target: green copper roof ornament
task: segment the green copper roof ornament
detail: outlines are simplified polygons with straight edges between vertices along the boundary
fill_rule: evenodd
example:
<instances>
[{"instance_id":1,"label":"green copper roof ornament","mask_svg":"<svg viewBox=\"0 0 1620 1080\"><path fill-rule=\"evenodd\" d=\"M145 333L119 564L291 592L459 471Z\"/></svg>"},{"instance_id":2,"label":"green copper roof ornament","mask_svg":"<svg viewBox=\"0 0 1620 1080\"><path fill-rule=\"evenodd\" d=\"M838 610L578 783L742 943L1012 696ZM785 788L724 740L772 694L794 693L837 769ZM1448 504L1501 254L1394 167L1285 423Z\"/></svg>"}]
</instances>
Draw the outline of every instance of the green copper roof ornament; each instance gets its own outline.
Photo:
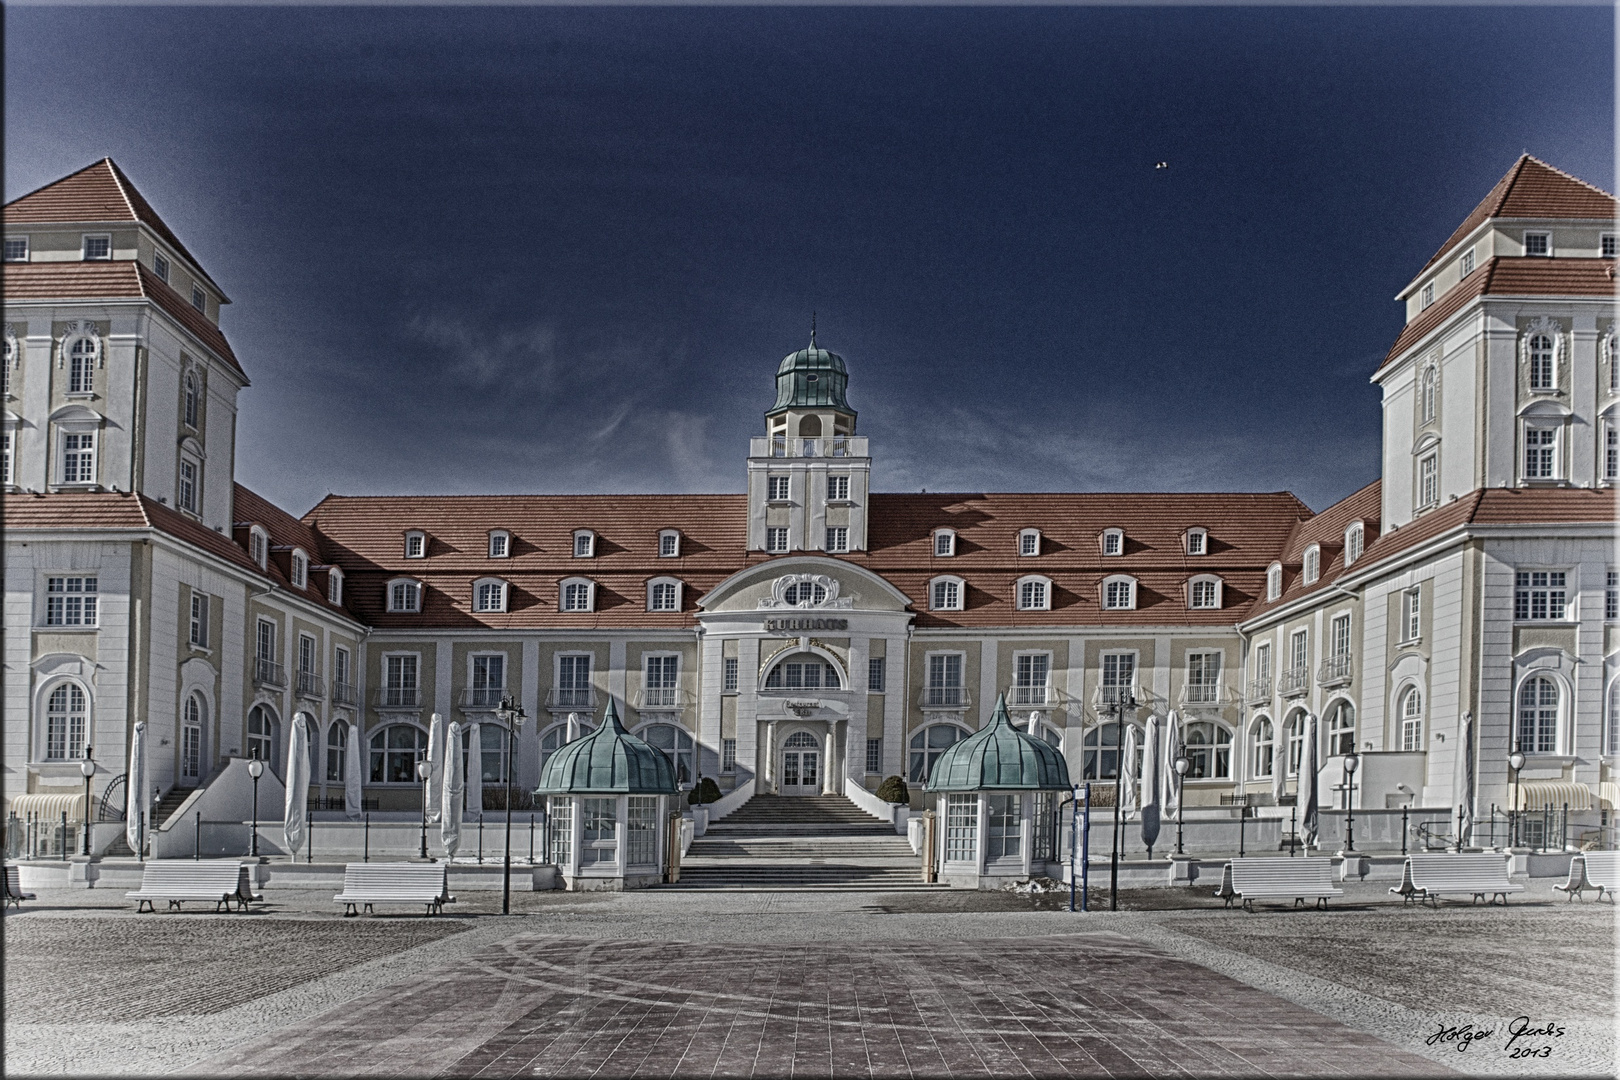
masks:
<instances>
[{"instance_id":1,"label":"green copper roof ornament","mask_svg":"<svg viewBox=\"0 0 1620 1080\"><path fill-rule=\"evenodd\" d=\"M810 345L785 357L779 366L777 377L778 397L774 407L765 414L768 418L789 410L830 409L853 417L857 414L848 404L846 398L848 374L844 359L839 355L817 345L814 312Z\"/></svg>"},{"instance_id":2,"label":"green copper roof ornament","mask_svg":"<svg viewBox=\"0 0 1620 1080\"><path fill-rule=\"evenodd\" d=\"M988 790L1069 790L1071 786L1066 763L1058 750L1042 740L1014 728L1009 720L1004 694L999 696L990 722L986 727L951 746L939 756L930 773L925 788L929 792L964 792Z\"/></svg>"},{"instance_id":3,"label":"green copper roof ornament","mask_svg":"<svg viewBox=\"0 0 1620 1080\"><path fill-rule=\"evenodd\" d=\"M534 793L538 795L593 794L673 795L678 792L669 757L625 730L620 720L615 703L610 696L602 725L594 731L563 746L546 761L539 786Z\"/></svg>"}]
</instances>

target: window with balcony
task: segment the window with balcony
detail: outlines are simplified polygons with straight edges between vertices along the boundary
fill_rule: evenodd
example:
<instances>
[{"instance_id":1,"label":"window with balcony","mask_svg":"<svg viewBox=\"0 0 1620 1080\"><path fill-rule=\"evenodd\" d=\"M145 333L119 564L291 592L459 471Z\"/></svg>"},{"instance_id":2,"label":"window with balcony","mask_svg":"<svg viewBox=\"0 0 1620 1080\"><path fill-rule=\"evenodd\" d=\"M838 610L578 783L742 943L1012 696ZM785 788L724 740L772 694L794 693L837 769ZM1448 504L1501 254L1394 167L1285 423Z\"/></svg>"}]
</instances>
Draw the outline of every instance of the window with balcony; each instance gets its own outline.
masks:
<instances>
[{"instance_id":1,"label":"window with balcony","mask_svg":"<svg viewBox=\"0 0 1620 1080\"><path fill-rule=\"evenodd\" d=\"M554 701L555 707L564 708L594 709L595 701L592 679L593 658L591 654L560 654L557 659L557 678Z\"/></svg>"},{"instance_id":2,"label":"window with balcony","mask_svg":"<svg viewBox=\"0 0 1620 1080\"><path fill-rule=\"evenodd\" d=\"M644 687L642 709L663 708L673 708L677 706L679 663L679 655L651 655L644 658Z\"/></svg>"},{"instance_id":3,"label":"window with balcony","mask_svg":"<svg viewBox=\"0 0 1620 1080\"><path fill-rule=\"evenodd\" d=\"M419 612L421 608L421 584L413 579L395 579L388 584L388 612L393 613L412 613Z\"/></svg>"},{"instance_id":4,"label":"window with balcony","mask_svg":"<svg viewBox=\"0 0 1620 1080\"><path fill-rule=\"evenodd\" d=\"M963 691L963 653L933 653L926 656L926 680L923 707L950 708L964 707L967 703Z\"/></svg>"},{"instance_id":5,"label":"window with balcony","mask_svg":"<svg viewBox=\"0 0 1620 1080\"><path fill-rule=\"evenodd\" d=\"M1135 683L1136 657L1135 653L1106 653L1101 656L1100 704L1105 707L1113 704L1124 698L1134 697Z\"/></svg>"},{"instance_id":6,"label":"window with balcony","mask_svg":"<svg viewBox=\"0 0 1620 1080\"><path fill-rule=\"evenodd\" d=\"M404 557L413 559L425 558L427 549L426 534L420 531L412 530L404 533Z\"/></svg>"},{"instance_id":7,"label":"window with balcony","mask_svg":"<svg viewBox=\"0 0 1620 1080\"><path fill-rule=\"evenodd\" d=\"M1025 529L1020 532L1018 538L1018 552L1021 557L1031 557L1038 556L1041 551L1041 532L1037 529Z\"/></svg>"},{"instance_id":8,"label":"window with balcony","mask_svg":"<svg viewBox=\"0 0 1620 1080\"><path fill-rule=\"evenodd\" d=\"M1011 703L1016 706L1046 706L1049 702L1050 693L1049 686L1051 658L1050 653L1024 653L1014 655L1015 677Z\"/></svg>"},{"instance_id":9,"label":"window with balcony","mask_svg":"<svg viewBox=\"0 0 1620 1080\"><path fill-rule=\"evenodd\" d=\"M565 579L559 586L559 600L560 610L564 612L590 612L594 610L594 583L586 579Z\"/></svg>"},{"instance_id":10,"label":"window with balcony","mask_svg":"<svg viewBox=\"0 0 1620 1080\"><path fill-rule=\"evenodd\" d=\"M415 654L386 654L383 659L384 673L384 682L380 704L385 707L415 708L421 703L418 678L420 658Z\"/></svg>"},{"instance_id":11,"label":"window with balcony","mask_svg":"<svg viewBox=\"0 0 1620 1080\"><path fill-rule=\"evenodd\" d=\"M474 597L474 611L482 613L498 613L507 611L508 583L499 579L480 579L474 583L473 591Z\"/></svg>"},{"instance_id":12,"label":"window with balcony","mask_svg":"<svg viewBox=\"0 0 1620 1080\"><path fill-rule=\"evenodd\" d=\"M468 706L476 708L493 708L499 705L506 691L506 654L472 655Z\"/></svg>"},{"instance_id":13,"label":"window with balcony","mask_svg":"<svg viewBox=\"0 0 1620 1080\"><path fill-rule=\"evenodd\" d=\"M264 686L283 687L286 683L284 672L279 660L278 625L268 619L258 619L256 623L255 636L255 682Z\"/></svg>"},{"instance_id":14,"label":"window with balcony","mask_svg":"<svg viewBox=\"0 0 1620 1080\"><path fill-rule=\"evenodd\" d=\"M1272 671L1272 646L1270 642L1262 642L1255 645L1253 655L1253 676L1249 689L1249 700L1254 701L1262 701L1271 697Z\"/></svg>"},{"instance_id":15,"label":"window with balcony","mask_svg":"<svg viewBox=\"0 0 1620 1080\"><path fill-rule=\"evenodd\" d=\"M1333 616L1330 622L1329 633L1329 654L1323 661L1320 680L1324 685L1350 680L1352 673L1352 661L1351 614L1346 612Z\"/></svg>"},{"instance_id":16,"label":"window with balcony","mask_svg":"<svg viewBox=\"0 0 1620 1080\"><path fill-rule=\"evenodd\" d=\"M503 530L493 530L488 535L487 553L489 558L508 558L510 553L510 534Z\"/></svg>"},{"instance_id":17,"label":"window with balcony","mask_svg":"<svg viewBox=\"0 0 1620 1080\"><path fill-rule=\"evenodd\" d=\"M668 558L679 557L681 536L679 530L668 529L660 531L658 538L658 554L660 558Z\"/></svg>"},{"instance_id":18,"label":"window with balcony","mask_svg":"<svg viewBox=\"0 0 1620 1080\"><path fill-rule=\"evenodd\" d=\"M1185 536L1185 549L1187 554L1197 556L1207 554L1208 542L1207 530L1200 528L1193 528L1188 530Z\"/></svg>"},{"instance_id":19,"label":"window with balcony","mask_svg":"<svg viewBox=\"0 0 1620 1080\"><path fill-rule=\"evenodd\" d=\"M1016 586L1017 609L1026 611L1050 610L1051 585L1049 580L1043 577L1026 577L1018 582Z\"/></svg>"},{"instance_id":20,"label":"window with balcony","mask_svg":"<svg viewBox=\"0 0 1620 1080\"><path fill-rule=\"evenodd\" d=\"M1189 704L1216 704L1219 700L1222 654L1218 651L1201 650L1187 652L1187 672L1186 699Z\"/></svg>"},{"instance_id":21,"label":"window with balcony","mask_svg":"<svg viewBox=\"0 0 1620 1080\"><path fill-rule=\"evenodd\" d=\"M1281 674L1279 681L1279 691L1286 695L1295 695L1305 692L1309 685L1308 654L1308 631L1304 629L1293 631L1289 638L1288 666Z\"/></svg>"},{"instance_id":22,"label":"window with balcony","mask_svg":"<svg viewBox=\"0 0 1620 1080\"><path fill-rule=\"evenodd\" d=\"M1129 577L1121 576L1105 579L1102 585L1102 609L1107 610L1133 610L1136 605L1136 581Z\"/></svg>"},{"instance_id":23,"label":"window with balcony","mask_svg":"<svg viewBox=\"0 0 1620 1080\"><path fill-rule=\"evenodd\" d=\"M1110 528L1103 531L1101 538L1102 554L1106 556L1121 556L1124 552L1124 534L1122 530L1117 528Z\"/></svg>"},{"instance_id":24,"label":"window with balcony","mask_svg":"<svg viewBox=\"0 0 1620 1080\"><path fill-rule=\"evenodd\" d=\"M45 625L50 626L73 626L92 627L98 624L98 578L94 576L64 576L47 578Z\"/></svg>"},{"instance_id":25,"label":"window with balcony","mask_svg":"<svg viewBox=\"0 0 1620 1080\"><path fill-rule=\"evenodd\" d=\"M930 610L962 611L964 584L959 578L936 578L930 584Z\"/></svg>"},{"instance_id":26,"label":"window with balcony","mask_svg":"<svg viewBox=\"0 0 1620 1080\"><path fill-rule=\"evenodd\" d=\"M1520 621L1564 621L1568 616L1567 572L1561 571L1517 571L1515 578L1515 620Z\"/></svg>"},{"instance_id":27,"label":"window with balcony","mask_svg":"<svg viewBox=\"0 0 1620 1080\"><path fill-rule=\"evenodd\" d=\"M315 638L307 634L300 634L298 648L298 665L297 692L300 696L318 698L324 696L324 687L318 673L318 646Z\"/></svg>"},{"instance_id":28,"label":"window with balcony","mask_svg":"<svg viewBox=\"0 0 1620 1080\"><path fill-rule=\"evenodd\" d=\"M358 690L353 681L351 669L351 655L347 648L339 646L334 648L332 667L332 697L334 705L358 705Z\"/></svg>"},{"instance_id":29,"label":"window with balcony","mask_svg":"<svg viewBox=\"0 0 1620 1080\"><path fill-rule=\"evenodd\" d=\"M956 534L953 530L945 529L938 529L933 535L933 553L935 557L953 557L956 552Z\"/></svg>"}]
</instances>

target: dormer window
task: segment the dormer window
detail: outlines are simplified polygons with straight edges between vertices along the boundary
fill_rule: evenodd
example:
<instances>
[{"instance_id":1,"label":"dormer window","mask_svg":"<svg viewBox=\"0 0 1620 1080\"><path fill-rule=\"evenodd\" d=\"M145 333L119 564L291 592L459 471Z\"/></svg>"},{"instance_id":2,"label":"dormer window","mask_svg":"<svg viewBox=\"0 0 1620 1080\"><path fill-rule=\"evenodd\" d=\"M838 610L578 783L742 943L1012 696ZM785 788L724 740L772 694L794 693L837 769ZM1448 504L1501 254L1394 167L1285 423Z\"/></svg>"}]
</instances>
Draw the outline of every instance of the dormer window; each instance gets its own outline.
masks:
<instances>
[{"instance_id":1,"label":"dormer window","mask_svg":"<svg viewBox=\"0 0 1620 1080\"><path fill-rule=\"evenodd\" d=\"M333 567L328 571L327 598L330 603L336 606L341 606L343 602L343 573L339 568Z\"/></svg>"},{"instance_id":2,"label":"dormer window","mask_svg":"<svg viewBox=\"0 0 1620 1080\"><path fill-rule=\"evenodd\" d=\"M1544 232L1525 232L1524 237L1524 255L1529 256L1547 256L1551 255L1550 233Z\"/></svg>"},{"instance_id":3,"label":"dormer window","mask_svg":"<svg viewBox=\"0 0 1620 1080\"><path fill-rule=\"evenodd\" d=\"M508 558L510 550L510 534L503 530L493 530L488 535L488 558Z\"/></svg>"},{"instance_id":4,"label":"dormer window","mask_svg":"<svg viewBox=\"0 0 1620 1080\"><path fill-rule=\"evenodd\" d=\"M1107 610L1133 610L1136 605L1136 580L1130 577L1121 575L1104 579L1101 590L1102 609Z\"/></svg>"},{"instance_id":5,"label":"dormer window","mask_svg":"<svg viewBox=\"0 0 1620 1080\"><path fill-rule=\"evenodd\" d=\"M162 253L154 252L153 261L153 266L156 276L166 284L170 281L170 262Z\"/></svg>"},{"instance_id":6,"label":"dormer window","mask_svg":"<svg viewBox=\"0 0 1620 1080\"><path fill-rule=\"evenodd\" d=\"M590 612L594 610L594 583L585 578L572 578L561 581L559 589L559 607L562 612Z\"/></svg>"},{"instance_id":7,"label":"dormer window","mask_svg":"<svg viewBox=\"0 0 1620 1080\"><path fill-rule=\"evenodd\" d=\"M305 552L300 549L295 549L292 553L290 561L290 583L297 588L303 588L307 587L308 567L308 557Z\"/></svg>"},{"instance_id":8,"label":"dormer window","mask_svg":"<svg viewBox=\"0 0 1620 1080\"><path fill-rule=\"evenodd\" d=\"M1207 531L1202 528L1192 528L1187 531L1185 538L1185 546L1186 554L1192 556L1199 556L1207 554Z\"/></svg>"},{"instance_id":9,"label":"dormer window","mask_svg":"<svg viewBox=\"0 0 1620 1080\"><path fill-rule=\"evenodd\" d=\"M933 536L933 552L936 557L953 557L956 553L956 533L949 529L938 529Z\"/></svg>"},{"instance_id":10,"label":"dormer window","mask_svg":"<svg viewBox=\"0 0 1620 1080\"><path fill-rule=\"evenodd\" d=\"M593 531L586 529L574 530L573 537L573 558L593 558L596 537Z\"/></svg>"},{"instance_id":11,"label":"dormer window","mask_svg":"<svg viewBox=\"0 0 1620 1080\"><path fill-rule=\"evenodd\" d=\"M1016 595L1017 609L1023 611L1050 610L1051 592L1051 584L1048 578L1031 576L1020 579L1016 587Z\"/></svg>"},{"instance_id":12,"label":"dormer window","mask_svg":"<svg viewBox=\"0 0 1620 1080\"><path fill-rule=\"evenodd\" d=\"M658 553L661 558L680 557L680 534L678 530L668 529L660 531L658 539Z\"/></svg>"},{"instance_id":13,"label":"dormer window","mask_svg":"<svg viewBox=\"0 0 1620 1080\"><path fill-rule=\"evenodd\" d=\"M249 556L262 572L267 569L268 562L269 540L268 533L256 525L250 528L249 541Z\"/></svg>"},{"instance_id":14,"label":"dormer window","mask_svg":"<svg viewBox=\"0 0 1620 1080\"><path fill-rule=\"evenodd\" d=\"M1475 267L1475 251L1472 247L1462 253L1462 255L1459 261L1459 276L1465 278L1472 273Z\"/></svg>"},{"instance_id":15,"label":"dormer window","mask_svg":"<svg viewBox=\"0 0 1620 1080\"><path fill-rule=\"evenodd\" d=\"M1103 556L1118 556L1123 554L1124 548L1124 535L1122 530L1117 528L1110 528L1103 531L1101 539Z\"/></svg>"},{"instance_id":16,"label":"dormer window","mask_svg":"<svg viewBox=\"0 0 1620 1080\"><path fill-rule=\"evenodd\" d=\"M29 241L27 237L5 237L4 242L4 262L29 262Z\"/></svg>"},{"instance_id":17,"label":"dormer window","mask_svg":"<svg viewBox=\"0 0 1620 1080\"><path fill-rule=\"evenodd\" d=\"M1190 609L1201 610L1221 609L1223 585L1221 578L1211 575L1202 575L1191 579L1188 584L1187 602Z\"/></svg>"},{"instance_id":18,"label":"dormer window","mask_svg":"<svg viewBox=\"0 0 1620 1080\"><path fill-rule=\"evenodd\" d=\"M1283 588L1283 569L1280 563L1274 563L1267 569L1266 584L1266 597L1268 601L1274 601L1280 598Z\"/></svg>"},{"instance_id":19,"label":"dormer window","mask_svg":"<svg viewBox=\"0 0 1620 1080\"><path fill-rule=\"evenodd\" d=\"M82 257L84 261L106 261L111 259L111 236L104 235L87 235L82 238Z\"/></svg>"},{"instance_id":20,"label":"dormer window","mask_svg":"<svg viewBox=\"0 0 1620 1080\"><path fill-rule=\"evenodd\" d=\"M388 609L389 613L412 613L419 612L421 607L421 584L413 579L395 579L389 582L387 591Z\"/></svg>"},{"instance_id":21,"label":"dormer window","mask_svg":"<svg viewBox=\"0 0 1620 1080\"><path fill-rule=\"evenodd\" d=\"M959 611L963 609L964 584L961 579L953 577L942 577L931 580L929 588L929 610Z\"/></svg>"},{"instance_id":22,"label":"dormer window","mask_svg":"<svg viewBox=\"0 0 1620 1080\"><path fill-rule=\"evenodd\" d=\"M1307 585L1315 583L1320 575L1320 547L1316 544L1310 544L1305 550L1303 556L1303 583Z\"/></svg>"},{"instance_id":23,"label":"dormer window","mask_svg":"<svg viewBox=\"0 0 1620 1080\"><path fill-rule=\"evenodd\" d=\"M1344 537L1344 563L1347 568L1354 563L1361 555L1364 549L1365 532L1363 522L1358 521L1351 524L1346 530Z\"/></svg>"},{"instance_id":24,"label":"dormer window","mask_svg":"<svg viewBox=\"0 0 1620 1080\"><path fill-rule=\"evenodd\" d=\"M412 530L405 533L404 557L412 559L425 558L426 550L426 537L423 531Z\"/></svg>"},{"instance_id":25,"label":"dormer window","mask_svg":"<svg viewBox=\"0 0 1620 1080\"><path fill-rule=\"evenodd\" d=\"M1429 282L1423 286L1421 294L1421 306L1424 310L1433 305L1435 298L1435 286L1433 282Z\"/></svg>"},{"instance_id":26,"label":"dormer window","mask_svg":"<svg viewBox=\"0 0 1620 1080\"><path fill-rule=\"evenodd\" d=\"M475 580L473 587L474 611L482 613L492 613L505 612L507 608L508 583L503 580L491 578Z\"/></svg>"},{"instance_id":27,"label":"dormer window","mask_svg":"<svg viewBox=\"0 0 1620 1080\"><path fill-rule=\"evenodd\" d=\"M1025 529L1020 532L1018 538L1018 552L1021 557L1039 556L1041 548L1041 532L1037 529Z\"/></svg>"},{"instance_id":28,"label":"dormer window","mask_svg":"<svg viewBox=\"0 0 1620 1080\"><path fill-rule=\"evenodd\" d=\"M204 312L206 308L206 297L204 292L200 287L193 285L191 292L191 303L194 308L200 312Z\"/></svg>"},{"instance_id":29,"label":"dormer window","mask_svg":"<svg viewBox=\"0 0 1620 1080\"><path fill-rule=\"evenodd\" d=\"M647 610L651 612L678 612L681 608L681 583L675 578L656 578L647 583Z\"/></svg>"},{"instance_id":30,"label":"dormer window","mask_svg":"<svg viewBox=\"0 0 1620 1080\"><path fill-rule=\"evenodd\" d=\"M1620 243L1617 243L1617 236L1613 233L1603 233L1600 239L1600 257L1611 259L1618 257L1616 252L1620 252Z\"/></svg>"}]
</instances>

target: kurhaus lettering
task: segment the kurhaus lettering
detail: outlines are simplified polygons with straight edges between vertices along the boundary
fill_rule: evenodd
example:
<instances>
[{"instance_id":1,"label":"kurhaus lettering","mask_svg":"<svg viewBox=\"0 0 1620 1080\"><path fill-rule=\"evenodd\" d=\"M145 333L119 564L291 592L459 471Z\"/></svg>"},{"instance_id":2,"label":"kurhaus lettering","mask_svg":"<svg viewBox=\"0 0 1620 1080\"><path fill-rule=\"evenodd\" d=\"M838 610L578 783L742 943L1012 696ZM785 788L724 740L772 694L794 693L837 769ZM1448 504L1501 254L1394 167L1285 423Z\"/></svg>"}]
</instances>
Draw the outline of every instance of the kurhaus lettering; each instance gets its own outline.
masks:
<instances>
[{"instance_id":1,"label":"kurhaus lettering","mask_svg":"<svg viewBox=\"0 0 1620 1080\"><path fill-rule=\"evenodd\" d=\"M848 620L833 618L801 618L797 619L767 619L765 624L767 632L822 630L837 630L842 631L848 629Z\"/></svg>"}]
</instances>

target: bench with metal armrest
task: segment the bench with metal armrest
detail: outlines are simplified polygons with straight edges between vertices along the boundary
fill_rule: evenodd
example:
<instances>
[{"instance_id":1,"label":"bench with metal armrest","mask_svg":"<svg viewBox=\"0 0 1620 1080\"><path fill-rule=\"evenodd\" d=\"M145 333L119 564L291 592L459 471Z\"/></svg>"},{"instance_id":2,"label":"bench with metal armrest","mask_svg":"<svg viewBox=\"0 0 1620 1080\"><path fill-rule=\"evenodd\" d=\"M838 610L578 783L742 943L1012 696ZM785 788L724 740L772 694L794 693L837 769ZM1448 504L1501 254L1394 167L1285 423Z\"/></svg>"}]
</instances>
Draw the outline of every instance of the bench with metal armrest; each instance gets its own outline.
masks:
<instances>
[{"instance_id":1,"label":"bench with metal armrest","mask_svg":"<svg viewBox=\"0 0 1620 1080\"><path fill-rule=\"evenodd\" d=\"M441 913L443 904L455 902L455 898L448 893L446 864L416 863L348 863L345 868L343 891L334 897L334 902L345 904L345 917L357 915L361 907L370 914L375 903L425 904L425 917Z\"/></svg>"},{"instance_id":2,"label":"bench with metal armrest","mask_svg":"<svg viewBox=\"0 0 1620 1080\"><path fill-rule=\"evenodd\" d=\"M1408 904L1415 899L1438 907L1438 897L1445 893L1470 894L1474 903L1484 899L1488 904L1498 897L1505 906L1508 893L1522 891L1525 886L1509 881L1508 857L1501 853L1480 853L1422 854L1408 856L1404 862L1401 884L1388 891L1401 895Z\"/></svg>"},{"instance_id":3,"label":"bench with metal armrest","mask_svg":"<svg viewBox=\"0 0 1620 1080\"><path fill-rule=\"evenodd\" d=\"M137 911L148 910L155 912L155 900L166 900L170 909L179 909L184 901L215 902L217 911L231 909L234 901L239 911L245 911L249 903L263 898L252 893L248 864L235 860L186 861L182 860L156 860L145 863L139 890L126 893L126 898L138 900Z\"/></svg>"},{"instance_id":4,"label":"bench with metal armrest","mask_svg":"<svg viewBox=\"0 0 1620 1080\"><path fill-rule=\"evenodd\" d=\"M1302 906L1306 898L1314 899L1319 907L1325 907L1329 898L1343 895L1343 891L1332 884L1332 860L1324 858L1296 857L1236 858L1223 867L1221 884L1214 896L1226 900L1226 906L1230 907L1234 899L1240 899L1245 910L1253 912L1253 901L1257 899L1294 899L1296 906Z\"/></svg>"}]
</instances>

